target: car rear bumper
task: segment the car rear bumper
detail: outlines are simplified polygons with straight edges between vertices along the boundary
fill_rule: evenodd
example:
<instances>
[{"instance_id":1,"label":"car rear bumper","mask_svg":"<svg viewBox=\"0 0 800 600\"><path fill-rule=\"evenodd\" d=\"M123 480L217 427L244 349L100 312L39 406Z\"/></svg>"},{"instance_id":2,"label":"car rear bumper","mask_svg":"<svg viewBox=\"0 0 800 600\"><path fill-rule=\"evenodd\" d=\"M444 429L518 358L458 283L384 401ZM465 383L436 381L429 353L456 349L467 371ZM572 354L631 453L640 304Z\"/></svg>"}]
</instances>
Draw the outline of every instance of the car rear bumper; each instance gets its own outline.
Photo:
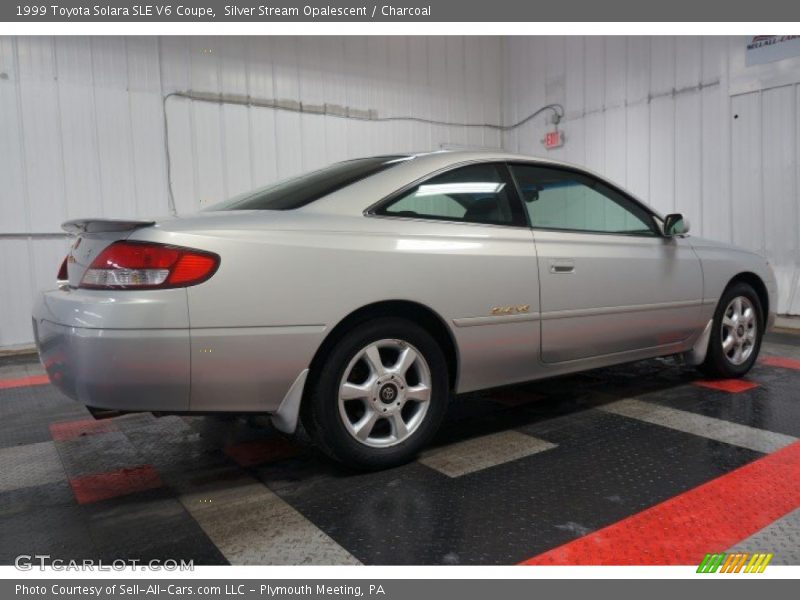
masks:
<instances>
[{"instance_id":1,"label":"car rear bumper","mask_svg":"<svg viewBox=\"0 0 800 600\"><path fill-rule=\"evenodd\" d=\"M44 292L39 296L33 311L33 327L40 358L53 384L70 397L89 406L115 410L184 411L189 409L190 380L190 334L186 312L185 291L169 289L168 294L140 294L122 301L94 292L61 289ZM164 327L171 319L178 327Z\"/></svg>"},{"instance_id":2,"label":"car rear bumper","mask_svg":"<svg viewBox=\"0 0 800 600\"><path fill-rule=\"evenodd\" d=\"M141 331L94 329L65 326L45 320L33 320L40 357L53 384L70 397L92 407L128 411L185 411L189 409L190 371L188 330L161 330Z\"/></svg>"},{"instance_id":3,"label":"car rear bumper","mask_svg":"<svg viewBox=\"0 0 800 600\"><path fill-rule=\"evenodd\" d=\"M196 412L256 412L283 415L284 431L293 427L308 367L327 330L322 325L215 328L190 328L185 289L126 292L111 295L89 290L58 289L41 293L33 310L33 327L40 357L53 384L70 397L90 407L123 411Z\"/></svg>"}]
</instances>

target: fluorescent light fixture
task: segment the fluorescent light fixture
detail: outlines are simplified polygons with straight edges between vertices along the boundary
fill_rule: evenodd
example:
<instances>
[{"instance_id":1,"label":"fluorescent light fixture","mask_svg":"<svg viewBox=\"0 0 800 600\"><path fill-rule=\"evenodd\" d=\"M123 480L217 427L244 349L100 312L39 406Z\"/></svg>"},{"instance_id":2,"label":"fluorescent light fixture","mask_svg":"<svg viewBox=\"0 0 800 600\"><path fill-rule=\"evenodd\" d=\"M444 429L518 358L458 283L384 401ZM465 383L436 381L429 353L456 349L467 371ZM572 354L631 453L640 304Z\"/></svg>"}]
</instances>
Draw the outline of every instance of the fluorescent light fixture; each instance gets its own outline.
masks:
<instances>
[{"instance_id":1,"label":"fluorescent light fixture","mask_svg":"<svg viewBox=\"0 0 800 600\"><path fill-rule=\"evenodd\" d=\"M461 183L431 184L425 184L421 185L415 195L417 197L454 194L478 194L482 193L491 194L498 194L504 187L506 183L484 182L465 182Z\"/></svg>"}]
</instances>

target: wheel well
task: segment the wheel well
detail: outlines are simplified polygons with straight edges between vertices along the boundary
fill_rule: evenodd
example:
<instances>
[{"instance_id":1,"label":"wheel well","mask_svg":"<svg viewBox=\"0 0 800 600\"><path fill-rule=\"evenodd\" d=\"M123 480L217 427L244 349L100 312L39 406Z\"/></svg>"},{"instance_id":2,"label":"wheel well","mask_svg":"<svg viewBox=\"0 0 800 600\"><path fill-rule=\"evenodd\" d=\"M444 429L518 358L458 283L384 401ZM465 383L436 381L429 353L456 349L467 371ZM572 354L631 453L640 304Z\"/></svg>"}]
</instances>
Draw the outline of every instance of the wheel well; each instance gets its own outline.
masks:
<instances>
[{"instance_id":1,"label":"wheel well","mask_svg":"<svg viewBox=\"0 0 800 600\"><path fill-rule=\"evenodd\" d=\"M458 372L458 359L456 345L451 333L443 320L436 312L421 304L410 301L393 300L375 303L359 308L342 319L328 334L316 352L311 362L310 369L312 374L318 372L327 356L339 340L354 327L369 320L384 317L398 317L405 318L416 323L424 328L428 333L432 335L444 353L447 365L450 387L454 390Z\"/></svg>"},{"instance_id":2,"label":"wheel well","mask_svg":"<svg viewBox=\"0 0 800 600\"><path fill-rule=\"evenodd\" d=\"M754 273L750 272L742 272L733 277L727 286L729 287L737 282L741 282L746 283L754 289L760 301L763 314L762 317L766 321L769 310L769 296L766 286L760 277Z\"/></svg>"}]
</instances>

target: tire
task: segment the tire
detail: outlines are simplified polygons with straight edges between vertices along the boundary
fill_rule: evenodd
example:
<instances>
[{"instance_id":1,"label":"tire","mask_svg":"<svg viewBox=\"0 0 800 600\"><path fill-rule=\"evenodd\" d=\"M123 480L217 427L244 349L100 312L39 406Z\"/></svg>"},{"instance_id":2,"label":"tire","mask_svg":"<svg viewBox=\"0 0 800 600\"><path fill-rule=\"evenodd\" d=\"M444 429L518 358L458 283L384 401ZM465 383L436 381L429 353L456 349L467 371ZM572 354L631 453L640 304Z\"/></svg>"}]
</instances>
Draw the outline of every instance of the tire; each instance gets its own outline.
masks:
<instances>
[{"instance_id":1,"label":"tire","mask_svg":"<svg viewBox=\"0 0 800 600\"><path fill-rule=\"evenodd\" d=\"M314 444L330 458L348 467L371 470L396 466L411 460L435 435L445 414L449 397L449 381L446 361L443 352L433 337L419 325L402 318L379 318L360 323L335 344L313 378L302 411L303 424Z\"/></svg>"},{"instance_id":2,"label":"tire","mask_svg":"<svg viewBox=\"0 0 800 600\"><path fill-rule=\"evenodd\" d=\"M764 331L764 319L763 310L758 296L751 286L743 282L735 282L726 289L721 298L715 312L709 344L705 360L698 368L709 377L724 378L736 378L744 376L752 367L758 357ZM729 336L733 341L733 346L726 348L725 343ZM740 302L739 316L737 316L735 302L738 298ZM737 348L741 348L741 354L737 355ZM751 316L746 318L749 309Z\"/></svg>"}]
</instances>

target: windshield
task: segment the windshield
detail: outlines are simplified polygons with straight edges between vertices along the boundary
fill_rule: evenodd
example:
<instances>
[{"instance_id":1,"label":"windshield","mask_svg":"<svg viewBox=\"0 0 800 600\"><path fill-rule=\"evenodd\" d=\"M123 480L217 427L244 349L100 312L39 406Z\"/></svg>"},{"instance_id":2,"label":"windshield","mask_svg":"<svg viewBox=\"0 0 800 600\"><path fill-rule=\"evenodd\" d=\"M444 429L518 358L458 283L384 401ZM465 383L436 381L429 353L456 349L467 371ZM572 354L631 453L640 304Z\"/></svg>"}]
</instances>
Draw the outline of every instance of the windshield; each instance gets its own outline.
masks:
<instances>
[{"instance_id":1,"label":"windshield","mask_svg":"<svg viewBox=\"0 0 800 600\"><path fill-rule=\"evenodd\" d=\"M380 156L339 162L319 170L291 178L240 194L204 209L208 211L249 210L289 210L299 208L336 191L406 160L407 156Z\"/></svg>"}]
</instances>

